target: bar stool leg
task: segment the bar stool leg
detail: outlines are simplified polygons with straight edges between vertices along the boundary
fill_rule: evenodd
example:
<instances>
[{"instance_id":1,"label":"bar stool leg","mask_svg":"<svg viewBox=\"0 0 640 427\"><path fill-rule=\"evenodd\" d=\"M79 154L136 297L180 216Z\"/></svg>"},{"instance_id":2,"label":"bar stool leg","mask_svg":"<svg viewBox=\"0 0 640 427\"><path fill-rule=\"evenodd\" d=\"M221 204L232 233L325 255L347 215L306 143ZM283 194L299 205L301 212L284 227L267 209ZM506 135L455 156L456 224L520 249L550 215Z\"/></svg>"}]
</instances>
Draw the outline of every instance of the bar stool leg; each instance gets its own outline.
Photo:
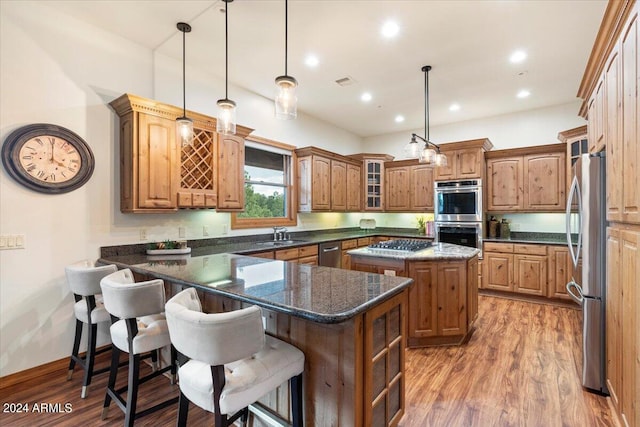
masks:
<instances>
[{"instance_id":1,"label":"bar stool leg","mask_svg":"<svg viewBox=\"0 0 640 427\"><path fill-rule=\"evenodd\" d=\"M111 355L111 365L106 394L101 417L102 421L106 419L108 412L110 403L112 398L110 393L114 392L117 376L119 364L120 354L120 349L113 345L112 344Z\"/></svg>"},{"instance_id":2,"label":"bar stool leg","mask_svg":"<svg viewBox=\"0 0 640 427\"><path fill-rule=\"evenodd\" d=\"M186 427L187 423L189 405L189 401L184 394L180 391L179 403L178 414L177 427Z\"/></svg>"},{"instance_id":3,"label":"bar stool leg","mask_svg":"<svg viewBox=\"0 0 640 427\"><path fill-rule=\"evenodd\" d=\"M85 361L85 372L82 390L81 394L81 398L86 398L88 385L90 385L93 374L94 363L95 359L96 340L97 332L97 324L89 324L88 327L88 340L87 351Z\"/></svg>"},{"instance_id":4,"label":"bar stool leg","mask_svg":"<svg viewBox=\"0 0 640 427\"><path fill-rule=\"evenodd\" d=\"M302 374L298 374L300 375L295 376L290 379L290 384L292 399L292 423L293 427L303 427L303 416L302 412L303 406L302 379Z\"/></svg>"},{"instance_id":5,"label":"bar stool leg","mask_svg":"<svg viewBox=\"0 0 640 427\"><path fill-rule=\"evenodd\" d=\"M137 396L139 381L139 371L140 355L129 353L129 371L128 380L127 397L125 417L125 421L124 423L125 427L133 427L136 412Z\"/></svg>"},{"instance_id":6,"label":"bar stool leg","mask_svg":"<svg viewBox=\"0 0 640 427\"><path fill-rule=\"evenodd\" d=\"M81 339L83 324L80 320L76 320L75 334L73 347L69 365L67 380L71 380L74 369L76 362L76 358L78 358L79 350L80 343Z\"/></svg>"},{"instance_id":7,"label":"bar stool leg","mask_svg":"<svg viewBox=\"0 0 640 427\"><path fill-rule=\"evenodd\" d=\"M171 385L172 385L176 384L177 380L177 351L173 345L172 343L170 346L171 367L170 371L171 375L171 382L170 380Z\"/></svg>"}]
</instances>

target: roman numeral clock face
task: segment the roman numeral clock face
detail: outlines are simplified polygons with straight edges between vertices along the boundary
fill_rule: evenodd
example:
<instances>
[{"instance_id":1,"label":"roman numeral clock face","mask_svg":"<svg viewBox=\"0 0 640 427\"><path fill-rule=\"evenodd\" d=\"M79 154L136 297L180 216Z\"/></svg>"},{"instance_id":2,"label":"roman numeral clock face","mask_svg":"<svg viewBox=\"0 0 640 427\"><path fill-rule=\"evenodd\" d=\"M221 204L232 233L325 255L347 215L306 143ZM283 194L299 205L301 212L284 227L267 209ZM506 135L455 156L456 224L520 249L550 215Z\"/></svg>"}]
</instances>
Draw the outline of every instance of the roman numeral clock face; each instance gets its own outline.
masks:
<instances>
[{"instance_id":1,"label":"roman numeral clock face","mask_svg":"<svg viewBox=\"0 0 640 427\"><path fill-rule=\"evenodd\" d=\"M44 124L35 124L22 127L11 133L6 139L2 148L2 161L9 175L19 183L35 191L52 194L69 192L79 187L88 181L94 169L94 157L89 147L84 140L69 130L56 125Z\"/></svg>"}]
</instances>

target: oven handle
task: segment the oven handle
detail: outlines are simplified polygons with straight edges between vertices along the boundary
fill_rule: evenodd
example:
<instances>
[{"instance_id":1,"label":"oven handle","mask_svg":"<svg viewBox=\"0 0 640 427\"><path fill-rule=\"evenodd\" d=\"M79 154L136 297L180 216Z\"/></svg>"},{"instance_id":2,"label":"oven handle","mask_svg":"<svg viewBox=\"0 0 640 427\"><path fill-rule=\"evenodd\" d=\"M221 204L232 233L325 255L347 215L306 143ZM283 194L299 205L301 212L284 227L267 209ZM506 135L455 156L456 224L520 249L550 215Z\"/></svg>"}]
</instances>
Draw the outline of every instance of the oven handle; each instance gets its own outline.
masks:
<instances>
[{"instance_id":1,"label":"oven handle","mask_svg":"<svg viewBox=\"0 0 640 427\"><path fill-rule=\"evenodd\" d=\"M435 188L435 192L438 193L467 193L480 192L481 188L476 186L473 186L469 187L459 187L453 188L443 187L439 187Z\"/></svg>"}]
</instances>

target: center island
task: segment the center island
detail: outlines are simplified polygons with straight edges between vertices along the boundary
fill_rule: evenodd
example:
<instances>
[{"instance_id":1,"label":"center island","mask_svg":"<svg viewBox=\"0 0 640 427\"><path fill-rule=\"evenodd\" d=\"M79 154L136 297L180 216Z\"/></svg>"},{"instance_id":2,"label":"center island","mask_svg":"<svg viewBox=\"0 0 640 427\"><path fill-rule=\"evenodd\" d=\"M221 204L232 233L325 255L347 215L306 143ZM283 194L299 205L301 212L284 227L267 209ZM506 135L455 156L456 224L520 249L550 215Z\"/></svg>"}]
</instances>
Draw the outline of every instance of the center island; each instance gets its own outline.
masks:
<instances>
[{"instance_id":1,"label":"center island","mask_svg":"<svg viewBox=\"0 0 640 427\"><path fill-rule=\"evenodd\" d=\"M167 299L187 287L197 288L205 312L224 312L255 304L262 308L266 332L296 346L305 354L304 389L304 425L313 426L397 426L405 410L405 362L407 303L411 279L239 255L224 253L210 255L157 258L141 255L130 255L103 257L98 261L132 269L138 281L153 278L164 279ZM264 397L252 410L273 411L289 422L289 391L285 384ZM254 425L265 425L258 419Z\"/></svg>"},{"instance_id":2,"label":"center island","mask_svg":"<svg viewBox=\"0 0 640 427\"><path fill-rule=\"evenodd\" d=\"M478 249L446 243L419 242L414 240L394 240L349 251L352 269L365 272L410 277L414 282L409 291L408 347L421 347L435 345L449 345L465 343L471 336L478 311Z\"/></svg>"}]
</instances>

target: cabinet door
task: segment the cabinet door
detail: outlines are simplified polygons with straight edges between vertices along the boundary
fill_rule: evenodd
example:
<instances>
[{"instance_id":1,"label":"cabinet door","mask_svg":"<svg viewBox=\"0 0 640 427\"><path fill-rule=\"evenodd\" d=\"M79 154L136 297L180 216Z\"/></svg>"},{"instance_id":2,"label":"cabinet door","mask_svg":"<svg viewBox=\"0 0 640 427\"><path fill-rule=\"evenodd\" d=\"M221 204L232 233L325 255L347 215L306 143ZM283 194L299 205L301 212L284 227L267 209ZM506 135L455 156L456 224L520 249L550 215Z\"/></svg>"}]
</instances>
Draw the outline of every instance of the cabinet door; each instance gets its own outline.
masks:
<instances>
[{"instance_id":1,"label":"cabinet door","mask_svg":"<svg viewBox=\"0 0 640 427\"><path fill-rule=\"evenodd\" d=\"M478 295L479 275L480 267L478 258L475 257L467 263L467 278L468 282L467 297L467 323L469 329L476 319L478 314Z\"/></svg>"},{"instance_id":2,"label":"cabinet door","mask_svg":"<svg viewBox=\"0 0 640 427\"><path fill-rule=\"evenodd\" d=\"M547 256L526 255L514 254L514 290L519 293L542 296L545 296L547 292Z\"/></svg>"},{"instance_id":3,"label":"cabinet door","mask_svg":"<svg viewBox=\"0 0 640 427\"><path fill-rule=\"evenodd\" d=\"M364 164L365 172L365 180L364 184L365 192L365 200L364 209L369 211L380 211L384 209L383 197L384 191L384 165L383 161L377 160L365 160Z\"/></svg>"},{"instance_id":4,"label":"cabinet door","mask_svg":"<svg viewBox=\"0 0 640 427\"><path fill-rule=\"evenodd\" d=\"M441 152L447 156L447 166L441 166L435 168L435 180L440 181L452 180L456 179L458 163L457 158L458 150L452 150L450 151L443 151Z\"/></svg>"},{"instance_id":5,"label":"cabinet door","mask_svg":"<svg viewBox=\"0 0 640 427\"><path fill-rule=\"evenodd\" d=\"M386 210L391 211L402 211L409 210L410 206L410 199L409 195L410 189L410 167L407 166L403 167L386 168L385 172L386 178Z\"/></svg>"},{"instance_id":6,"label":"cabinet door","mask_svg":"<svg viewBox=\"0 0 640 427\"><path fill-rule=\"evenodd\" d=\"M233 135L220 135L218 139L219 142L218 149L219 156L218 161L218 210L224 210L235 211L244 209L244 138Z\"/></svg>"},{"instance_id":7,"label":"cabinet door","mask_svg":"<svg viewBox=\"0 0 640 427\"><path fill-rule=\"evenodd\" d=\"M138 208L164 208L173 209L177 208L177 195L179 183L179 157L176 139L176 132L175 121L163 118L140 113L138 126L139 132L137 159L133 159L138 164Z\"/></svg>"},{"instance_id":8,"label":"cabinet door","mask_svg":"<svg viewBox=\"0 0 640 427\"><path fill-rule=\"evenodd\" d=\"M467 299L466 262L441 262L437 264L437 279L438 287L437 291L438 335L446 336L451 335L464 335L467 330Z\"/></svg>"},{"instance_id":9,"label":"cabinet door","mask_svg":"<svg viewBox=\"0 0 640 427\"><path fill-rule=\"evenodd\" d=\"M361 203L362 185L361 181L362 177L361 171L361 167L356 165L347 164L346 191L346 211L357 211L361 210Z\"/></svg>"},{"instance_id":10,"label":"cabinet door","mask_svg":"<svg viewBox=\"0 0 640 427\"><path fill-rule=\"evenodd\" d=\"M640 132L640 99L638 95L640 91L640 56L638 52L640 33L638 26L638 3L636 3L635 15L631 18L623 36L621 44L622 54L622 103L624 107L622 117L623 122L622 127L623 136L622 141L623 146L622 171L616 174L614 180L622 185L623 190L622 197L622 222L640 224L640 181L638 177L640 173L640 150L639 146Z\"/></svg>"},{"instance_id":11,"label":"cabinet door","mask_svg":"<svg viewBox=\"0 0 640 427\"><path fill-rule=\"evenodd\" d=\"M414 278L414 285L410 287L409 298L409 337L418 338L435 336L437 332L438 309L437 292L437 264L424 262L409 263L409 277Z\"/></svg>"},{"instance_id":12,"label":"cabinet door","mask_svg":"<svg viewBox=\"0 0 640 427\"><path fill-rule=\"evenodd\" d=\"M346 205L347 201L346 188L347 190L347 172L346 163L341 161L331 160L331 211L346 211L347 207Z\"/></svg>"},{"instance_id":13,"label":"cabinet door","mask_svg":"<svg viewBox=\"0 0 640 427\"><path fill-rule=\"evenodd\" d=\"M466 149L462 150L458 150L456 155L457 159L457 179L481 178L482 176L484 161L484 153L482 149Z\"/></svg>"},{"instance_id":14,"label":"cabinet door","mask_svg":"<svg viewBox=\"0 0 640 427\"><path fill-rule=\"evenodd\" d=\"M513 266L514 258L513 254L485 252L484 255L483 264L486 274L482 274L486 289L491 289L505 291L513 291Z\"/></svg>"},{"instance_id":15,"label":"cabinet door","mask_svg":"<svg viewBox=\"0 0 640 427\"><path fill-rule=\"evenodd\" d=\"M565 193L566 185L566 174L565 172L566 158L565 152L536 155L528 155L524 157L524 200L523 209L528 210L555 211L564 211L566 204L566 197Z\"/></svg>"},{"instance_id":16,"label":"cabinet door","mask_svg":"<svg viewBox=\"0 0 640 427\"><path fill-rule=\"evenodd\" d=\"M411 199L410 209L422 212L433 212L434 208L434 176L433 168L425 165L418 165L411 168L411 182L410 201Z\"/></svg>"},{"instance_id":17,"label":"cabinet door","mask_svg":"<svg viewBox=\"0 0 640 427\"><path fill-rule=\"evenodd\" d=\"M621 140L622 134L621 124L622 114L619 85L620 81L620 64L618 51L615 48L610 57L605 69L604 79L606 87L606 107L607 117L604 123L607 137L606 153L607 171L606 193L607 219L611 221L620 221L622 213L622 197L624 185L623 172L623 145Z\"/></svg>"},{"instance_id":18,"label":"cabinet door","mask_svg":"<svg viewBox=\"0 0 640 427\"><path fill-rule=\"evenodd\" d=\"M523 157L513 157L511 158L496 158L487 160L487 211L504 211L521 210L523 207Z\"/></svg>"},{"instance_id":19,"label":"cabinet door","mask_svg":"<svg viewBox=\"0 0 640 427\"><path fill-rule=\"evenodd\" d=\"M607 385L611 398L612 402L619 412L621 411L620 402L622 387L622 330L623 326L621 321L622 293L621 279L622 275L621 269L620 250L620 234L617 228L607 227L607 234L606 252L607 260L606 312L606 371Z\"/></svg>"},{"instance_id":20,"label":"cabinet door","mask_svg":"<svg viewBox=\"0 0 640 427\"><path fill-rule=\"evenodd\" d=\"M566 290L566 284L572 280L572 262L568 247L564 246L549 246L547 297L572 300Z\"/></svg>"},{"instance_id":21,"label":"cabinet door","mask_svg":"<svg viewBox=\"0 0 640 427\"><path fill-rule=\"evenodd\" d=\"M331 192L331 163L329 159L313 155L312 158L312 166L311 199L312 210L331 210L331 202L330 198Z\"/></svg>"},{"instance_id":22,"label":"cabinet door","mask_svg":"<svg viewBox=\"0 0 640 427\"><path fill-rule=\"evenodd\" d=\"M589 109L589 126L591 129L591 134L589 140L589 152L597 152L604 146L605 142L604 115L604 97L605 87L604 78L601 78L597 83L595 92L590 102Z\"/></svg>"}]
</instances>

